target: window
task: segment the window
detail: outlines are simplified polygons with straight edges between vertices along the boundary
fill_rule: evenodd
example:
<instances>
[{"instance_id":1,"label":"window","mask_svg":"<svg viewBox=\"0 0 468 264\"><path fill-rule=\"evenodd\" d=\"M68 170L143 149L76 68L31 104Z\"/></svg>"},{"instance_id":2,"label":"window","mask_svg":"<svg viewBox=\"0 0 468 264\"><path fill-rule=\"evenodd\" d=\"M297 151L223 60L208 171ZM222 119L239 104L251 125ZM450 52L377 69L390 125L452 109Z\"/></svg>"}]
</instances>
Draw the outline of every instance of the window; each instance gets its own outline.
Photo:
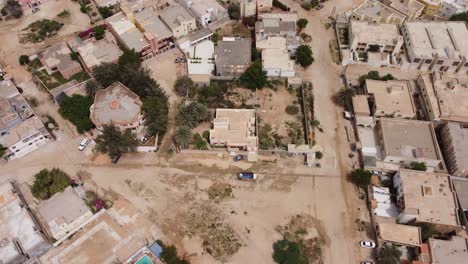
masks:
<instances>
[{"instance_id":1,"label":"window","mask_svg":"<svg viewBox=\"0 0 468 264\"><path fill-rule=\"evenodd\" d=\"M461 63L459 62L455 62L451 65L453 66L457 66Z\"/></svg>"},{"instance_id":2,"label":"window","mask_svg":"<svg viewBox=\"0 0 468 264\"><path fill-rule=\"evenodd\" d=\"M427 64L429 64L433 61L430 59L426 59L425 62Z\"/></svg>"},{"instance_id":3,"label":"window","mask_svg":"<svg viewBox=\"0 0 468 264\"><path fill-rule=\"evenodd\" d=\"M438 60L437 63L439 65L443 64L443 60Z\"/></svg>"},{"instance_id":4,"label":"window","mask_svg":"<svg viewBox=\"0 0 468 264\"><path fill-rule=\"evenodd\" d=\"M419 57L418 59L417 57L415 60L414 58L414 63L419 63L420 61Z\"/></svg>"}]
</instances>

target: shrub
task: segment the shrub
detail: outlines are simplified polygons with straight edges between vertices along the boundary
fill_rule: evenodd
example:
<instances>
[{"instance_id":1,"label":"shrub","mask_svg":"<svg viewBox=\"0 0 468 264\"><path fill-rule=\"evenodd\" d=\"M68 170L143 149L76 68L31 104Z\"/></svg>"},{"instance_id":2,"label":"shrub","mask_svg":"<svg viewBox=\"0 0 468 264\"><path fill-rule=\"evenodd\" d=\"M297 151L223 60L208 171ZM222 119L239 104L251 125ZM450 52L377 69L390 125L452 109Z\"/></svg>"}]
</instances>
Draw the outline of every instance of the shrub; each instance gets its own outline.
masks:
<instances>
[{"instance_id":1,"label":"shrub","mask_svg":"<svg viewBox=\"0 0 468 264\"><path fill-rule=\"evenodd\" d=\"M302 67L306 68L311 65L314 61L314 59L312 55L312 51L310 47L307 45L302 45L298 47L296 51L296 62L302 66Z\"/></svg>"},{"instance_id":2,"label":"shrub","mask_svg":"<svg viewBox=\"0 0 468 264\"><path fill-rule=\"evenodd\" d=\"M61 102L59 110L60 115L74 124L77 130L81 134L93 128L94 126L89 117L90 115L90 108L93 103L93 99L91 97L87 97L80 95L74 95L71 97L67 97Z\"/></svg>"},{"instance_id":3,"label":"shrub","mask_svg":"<svg viewBox=\"0 0 468 264\"><path fill-rule=\"evenodd\" d=\"M210 132L207 130L205 130L202 134L203 138L205 138L209 143Z\"/></svg>"},{"instance_id":4,"label":"shrub","mask_svg":"<svg viewBox=\"0 0 468 264\"><path fill-rule=\"evenodd\" d=\"M308 20L306 19L303 18L299 19L296 23L296 24L300 31L306 27L308 23Z\"/></svg>"},{"instance_id":5,"label":"shrub","mask_svg":"<svg viewBox=\"0 0 468 264\"><path fill-rule=\"evenodd\" d=\"M190 92L192 90L195 88L195 85L193 81L188 76L184 75L185 76L178 77L174 84L174 89L177 95L182 96L187 96Z\"/></svg>"},{"instance_id":6,"label":"shrub","mask_svg":"<svg viewBox=\"0 0 468 264\"><path fill-rule=\"evenodd\" d=\"M295 105L288 105L285 110L286 113L290 115L295 115L299 113L299 107Z\"/></svg>"},{"instance_id":7,"label":"shrub","mask_svg":"<svg viewBox=\"0 0 468 264\"><path fill-rule=\"evenodd\" d=\"M362 169L356 169L358 170L354 170L351 174L351 181L357 185L359 187L367 191L367 186L370 184L371 180L372 174L370 171Z\"/></svg>"},{"instance_id":8,"label":"shrub","mask_svg":"<svg viewBox=\"0 0 468 264\"><path fill-rule=\"evenodd\" d=\"M279 8L284 11L290 11L290 8L286 5L278 0L273 0L273 6Z\"/></svg>"},{"instance_id":9,"label":"shrub","mask_svg":"<svg viewBox=\"0 0 468 264\"><path fill-rule=\"evenodd\" d=\"M317 152L316 151L315 156L317 159L322 159L323 157L323 153L321 152Z\"/></svg>"},{"instance_id":10,"label":"shrub","mask_svg":"<svg viewBox=\"0 0 468 264\"><path fill-rule=\"evenodd\" d=\"M56 16L61 17L63 17L61 18L66 17L70 16L70 12L69 11L65 9L66 10L64 10Z\"/></svg>"},{"instance_id":11,"label":"shrub","mask_svg":"<svg viewBox=\"0 0 468 264\"><path fill-rule=\"evenodd\" d=\"M264 87L268 84L266 73L262 68L261 62L257 61L256 61L251 65L250 65L244 73L240 76L239 81L240 85L252 90L265 88Z\"/></svg>"},{"instance_id":12,"label":"shrub","mask_svg":"<svg viewBox=\"0 0 468 264\"><path fill-rule=\"evenodd\" d=\"M106 32L105 31L104 27L102 26L97 26L93 28L94 33L94 37L96 40L100 40L104 38Z\"/></svg>"},{"instance_id":13,"label":"shrub","mask_svg":"<svg viewBox=\"0 0 468 264\"><path fill-rule=\"evenodd\" d=\"M197 150L208 150L208 145L206 141L201 137L199 133L195 133L193 137L193 144Z\"/></svg>"},{"instance_id":14,"label":"shrub","mask_svg":"<svg viewBox=\"0 0 468 264\"><path fill-rule=\"evenodd\" d=\"M25 55L21 55L19 58L19 61L20 65L24 65L29 64L30 60L29 61L29 56Z\"/></svg>"},{"instance_id":15,"label":"shrub","mask_svg":"<svg viewBox=\"0 0 468 264\"><path fill-rule=\"evenodd\" d=\"M230 18L234 20L239 20L241 16L240 12L240 8L239 5L235 4L230 4L228 8L228 13Z\"/></svg>"},{"instance_id":16,"label":"shrub","mask_svg":"<svg viewBox=\"0 0 468 264\"><path fill-rule=\"evenodd\" d=\"M426 171L427 169L426 163L424 162L411 162L410 164L410 168L411 170Z\"/></svg>"},{"instance_id":17,"label":"shrub","mask_svg":"<svg viewBox=\"0 0 468 264\"><path fill-rule=\"evenodd\" d=\"M48 199L56 193L64 191L66 187L70 186L70 179L68 175L60 169L55 168L51 170L44 169L35 175L35 180L31 189L33 196L39 199L44 200Z\"/></svg>"},{"instance_id":18,"label":"shrub","mask_svg":"<svg viewBox=\"0 0 468 264\"><path fill-rule=\"evenodd\" d=\"M276 263L283 264L308 264L308 259L304 252L303 248L299 243L287 240L288 239L283 239L274 243L273 246L274 253L273 254L273 258Z\"/></svg>"},{"instance_id":19,"label":"shrub","mask_svg":"<svg viewBox=\"0 0 468 264\"><path fill-rule=\"evenodd\" d=\"M161 260L162 260L167 264L190 264L190 262L184 256L181 258L178 257L177 250L174 245L169 246L164 244L161 240L157 240L156 242L160 245L163 250L160 256Z\"/></svg>"}]
</instances>

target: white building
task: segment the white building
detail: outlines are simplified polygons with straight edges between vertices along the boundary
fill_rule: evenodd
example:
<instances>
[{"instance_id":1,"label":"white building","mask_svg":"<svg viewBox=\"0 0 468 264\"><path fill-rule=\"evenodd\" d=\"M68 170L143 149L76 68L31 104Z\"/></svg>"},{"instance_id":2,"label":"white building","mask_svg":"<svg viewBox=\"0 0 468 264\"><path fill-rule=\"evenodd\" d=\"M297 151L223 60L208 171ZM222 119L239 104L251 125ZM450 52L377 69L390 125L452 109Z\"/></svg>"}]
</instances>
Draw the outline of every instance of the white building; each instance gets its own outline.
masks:
<instances>
[{"instance_id":1,"label":"white building","mask_svg":"<svg viewBox=\"0 0 468 264\"><path fill-rule=\"evenodd\" d=\"M54 239L59 240L64 237L84 223L93 216L93 214L83 200L78 195L70 185L62 192L56 194L47 200L42 202L38 207L39 214L47 225L51 234Z\"/></svg>"},{"instance_id":2,"label":"white building","mask_svg":"<svg viewBox=\"0 0 468 264\"><path fill-rule=\"evenodd\" d=\"M240 9L241 17L251 17L256 15L258 8L258 11L263 11L270 10L272 7L272 0L233 0L239 5Z\"/></svg>"},{"instance_id":3,"label":"white building","mask_svg":"<svg viewBox=\"0 0 468 264\"><path fill-rule=\"evenodd\" d=\"M289 54L286 49L266 49L262 51L262 62L263 70L266 71L266 75L270 77L282 77L286 78L295 76L295 62L291 59Z\"/></svg>"},{"instance_id":4,"label":"white building","mask_svg":"<svg viewBox=\"0 0 468 264\"><path fill-rule=\"evenodd\" d=\"M444 18L449 18L454 15L460 13L462 13L468 11L468 1L466 0L443 0L442 5L442 6L439 11L439 16L446 17Z\"/></svg>"},{"instance_id":5,"label":"white building","mask_svg":"<svg viewBox=\"0 0 468 264\"><path fill-rule=\"evenodd\" d=\"M467 61L468 53L468 30L465 22L427 21L412 21L403 23L401 30L404 37L405 44L409 61L402 67L415 70L428 71L455 72L468 72L468 65Z\"/></svg>"},{"instance_id":6,"label":"white building","mask_svg":"<svg viewBox=\"0 0 468 264\"><path fill-rule=\"evenodd\" d=\"M187 10L193 14L202 27L206 27L210 24L217 22L221 22L225 20L227 21L229 18L227 10L215 0L178 0Z\"/></svg>"}]
</instances>

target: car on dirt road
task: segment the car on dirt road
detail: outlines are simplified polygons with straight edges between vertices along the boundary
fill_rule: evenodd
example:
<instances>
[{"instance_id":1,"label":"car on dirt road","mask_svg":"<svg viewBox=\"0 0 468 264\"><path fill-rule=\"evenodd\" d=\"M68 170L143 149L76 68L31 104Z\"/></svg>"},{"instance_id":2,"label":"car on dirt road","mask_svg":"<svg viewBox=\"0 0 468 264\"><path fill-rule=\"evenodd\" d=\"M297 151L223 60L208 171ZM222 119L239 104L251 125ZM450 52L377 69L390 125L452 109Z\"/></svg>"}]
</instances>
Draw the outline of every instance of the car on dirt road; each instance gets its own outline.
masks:
<instances>
[{"instance_id":1,"label":"car on dirt road","mask_svg":"<svg viewBox=\"0 0 468 264\"><path fill-rule=\"evenodd\" d=\"M359 263L361 264L375 264L371 261L363 261L361 262Z\"/></svg>"},{"instance_id":2,"label":"car on dirt road","mask_svg":"<svg viewBox=\"0 0 468 264\"><path fill-rule=\"evenodd\" d=\"M366 248L375 248L376 246L375 242L371 241L361 241L360 244L361 247Z\"/></svg>"},{"instance_id":3,"label":"car on dirt road","mask_svg":"<svg viewBox=\"0 0 468 264\"><path fill-rule=\"evenodd\" d=\"M250 181L256 181L257 179L257 175L255 173L251 172L242 172L238 174L238 178L239 180Z\"/></svg>"},{"instance_id":4,"label":"car on dirt road","mask_svg":"<svg viewBox=\"0 0 468 264\"><path fill-rule=\"evenodd\" d=\"M83 151L90 142L90 139L86 138L82 140L80 144L78 149L81 151Z\"/></svg>"},{"instance_id":5,"label":"car on dirt road","mask_svg":"<svg viewBox=\"0 0 468 264\"><path fill-rule=\"evenodd\" d=\"M243 155L237 155L232 159L236 162L246 159L244 158L247 158Z\"/></svg>"}]
</instances>

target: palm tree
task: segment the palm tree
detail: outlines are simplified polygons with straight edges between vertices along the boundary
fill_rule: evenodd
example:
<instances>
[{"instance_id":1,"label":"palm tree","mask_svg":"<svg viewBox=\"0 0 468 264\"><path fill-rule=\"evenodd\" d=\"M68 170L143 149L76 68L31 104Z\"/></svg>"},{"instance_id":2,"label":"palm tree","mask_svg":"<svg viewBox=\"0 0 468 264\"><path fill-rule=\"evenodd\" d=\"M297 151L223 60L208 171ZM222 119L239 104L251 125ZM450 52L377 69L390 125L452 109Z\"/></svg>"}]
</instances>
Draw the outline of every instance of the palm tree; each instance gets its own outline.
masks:
<instances>
[{"instance_id":1,"label":"palm tree","mask_svg":"<svg viewBox=\"0 0 468 264\"><path fill-rule=\"evenodd\" d=\"M187 126L181 126L175 131L174 138L175 143L181 148L187 148L190 143L191 143L193 136L191 129Z\"/></svg>"},{"instance_id":2,"label":"palm tree","mask_svg":"<svg viewBox=\"0 0 468 264\"><path fill-rule=\"evenodd\" d=\"M333 97L334 102L339 106L344 107L346 107L345 108L350 106L352 101L351 101L353 96L355 95L355 90L350 88L341 88Z\"/></svg>"}]
</instances>

